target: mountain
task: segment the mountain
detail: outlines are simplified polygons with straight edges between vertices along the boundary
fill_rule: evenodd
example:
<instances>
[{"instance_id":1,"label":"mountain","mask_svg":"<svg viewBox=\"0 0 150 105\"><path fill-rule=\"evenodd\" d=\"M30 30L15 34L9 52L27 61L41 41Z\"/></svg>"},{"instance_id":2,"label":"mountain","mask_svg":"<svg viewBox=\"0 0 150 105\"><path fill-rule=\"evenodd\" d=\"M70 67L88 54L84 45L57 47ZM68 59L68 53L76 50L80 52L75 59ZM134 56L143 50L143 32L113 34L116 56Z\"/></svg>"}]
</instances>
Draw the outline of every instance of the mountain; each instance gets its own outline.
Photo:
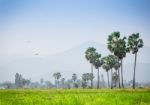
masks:
<instances>
[{"instance_id":1,"label":"mountain","mask_svg":"<svg viewBox=\"0 0 150 105\"><path fill-rule=\"evenodd\" d=\"M89 47L91 46L96 48L98 52L100 52L102 55L103 56L110 54L108 50L106 45L101 44L94 42L87 42L73 48L63 52L52 55L47 56L43 57L35 56L37 57L20 57L12 60L6 63L0 67L0 82L7 80L14 81L14 76L16 72L23 74L24 77L26 78L30 78L34 81L36 81L43 77L44 79L53 81L54 80L52 76L54 72L61 72L63 77L67 78L71 78L72 73L77 73L79 78L80 78L82 73L89 72L90 72L90 65L88 61L86 61L84 54L85 50ZM149 76L150 72L149 70L150 66L150 57L149 52L150 54L150 48L145 46L144 48L139 51L138 56L137 70L136 75L136 79L139 81L148 81L150 80ZM127 56L124 61L124 79L128 81L132 79L133 69L134 54L127 54ZM106 75L105 71L101 69L100 73L104 75L106 81ZM96 75L96 70L94 72Z\"/></svg>"}]
</instances>

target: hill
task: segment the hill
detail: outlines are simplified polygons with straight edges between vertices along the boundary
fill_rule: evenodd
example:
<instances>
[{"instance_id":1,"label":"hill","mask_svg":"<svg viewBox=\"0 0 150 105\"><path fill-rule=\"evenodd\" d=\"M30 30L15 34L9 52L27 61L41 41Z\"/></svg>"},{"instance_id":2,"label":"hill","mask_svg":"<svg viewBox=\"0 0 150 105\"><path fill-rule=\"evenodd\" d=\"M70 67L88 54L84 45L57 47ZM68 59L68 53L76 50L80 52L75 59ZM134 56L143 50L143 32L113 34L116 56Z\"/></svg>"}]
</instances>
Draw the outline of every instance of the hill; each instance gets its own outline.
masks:
<instances>
[{"instance_id":1,"label":"hill","mask_svg":"<svg viewBox=\"0 0 150 105\"><path fill-rule=\"evenodd\" d=\"M42 76L45 79L53 81L53 79L52 74L55 72L61 72L63 77L71 78L72 73L77 73L78 75L78 77L80 77L82 73L89 72L90 72L90 66L89 62L85 60L84 54L85 50L90 46L97 48L97 51L101 53L103 57L109 54L109 52L106 45L101 44L94 42L87 42L72 48L63 52L52 55L47 56L43 57L35 56L37 57L21 57L10 61L0 67L0 82L6 80L14 80L14 76L16 72L22 73L25 78L30 78L35 81L39 80ZM139 81L148 81L150 80L149 76L150 72L149 70L150 66L149 62L150 54L149 56L150 50L150 48L148 47L143 47L138 54L138 58L136 78ZM133 66L134 56L131 54L127 54L127 56L124 60L124 77L127 81L132 79L133 70ZM101 74L103 73L106 81L106 75L105 71L101 69ZM96 73L96 69L95 72L93 73Z\"/></svg>"}]
</instances>

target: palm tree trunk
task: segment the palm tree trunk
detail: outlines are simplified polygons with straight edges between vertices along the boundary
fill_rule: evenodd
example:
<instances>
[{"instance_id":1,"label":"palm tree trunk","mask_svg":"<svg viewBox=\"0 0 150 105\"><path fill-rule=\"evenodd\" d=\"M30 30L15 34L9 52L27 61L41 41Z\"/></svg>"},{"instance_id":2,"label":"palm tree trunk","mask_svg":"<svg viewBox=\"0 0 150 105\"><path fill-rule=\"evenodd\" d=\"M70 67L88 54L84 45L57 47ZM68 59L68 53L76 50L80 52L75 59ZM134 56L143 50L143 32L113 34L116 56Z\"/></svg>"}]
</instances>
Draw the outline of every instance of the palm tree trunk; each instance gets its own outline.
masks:
<instances>
[{"instance_id":1,"label":"palm tree trunk","mask_svg":"<svg viewBox=\"0 0 150 105\"><path fill-rule=\"evenodd\" d=\"M137 53L135 53L135 57L134 68L133 81L133 89L135 89L135 76L136 64L137 57Z\"/></svg>"},{"instance_id":2,"label":"palm tree trunk","mask_svg":"<svg viewBox=\"0 0 150 105\"><path fill-rule=\"evenodd\" d=\"M120 68L119 70L120 66L118 69L118 77L119 83L118 81L119 87L120 88L121 88L120 81ZM118 61L119 63L119 59L118 57Z\"/></svg>"},{"instance_id":3,"label":"palm tree trunk","mask_svg":"<svg viewBox=\"0 0 150 105\"><path fill-rule=\"evenodd\" d=\"M109 74L107 70L107 74L108 82L108 87L110 87L109 78Z\"/></svg>"},{"instance_id":4,"label":"palm tree trunk","mask_svg":"<svg viewBox=\"0 0 150 105\"><path fill-rule=\"evenodd\" d=\"M100 79L99 74L99 68L96 70L98 71L97 80L98 78L97 83L97 88L99 88Z\"/></svg>"},{"instance_id":5,"label":"palm tree trunk","mask_svg":"<svg viewBox=\"0 0 150 105\"><path fill-rule=\"evenodd\" d=\"M119 83L118 81L119 85L119 88L121 88L120 81L120 69L118 67L118 77Z\"/></svg>"},{"instance_id":6,"label":"palm tree trunk","mask_svg":"<svg viewBox=\"0 0 150 105\"><path fill-rule=\"evenodd\" d=\"M111 70L111 89L113 88L113 84L112 81L113 83L112 76L112 68Z\"/></svg>"},{"instance_id":7,"label":"palm tree trunk","mask_svg":"<svg viewBox=\"0 0 150 105\"><path fill-rule=\"evenodd\" d=\"M58 80L56 78L56 86L58 89Z\"/></svg>"},{"instance_id":8,"label":"palm tree trunk","mask_svg":"<svg viewBox=\"0 0 150 105\"><path fill-rule=\"evenodd\" d=\"M58 87L59 81L57 79L57 89Z\"/></svg>"},{"instance_id":9,"label":"palm tree trunk","mask_svg":"<svg viewBox=\"0 0 150 105\"><path fill-rule=\"evenodd\" d=\"M117 85L117 83L118 77L117 79L118 75L117 71L116 70L116 75L115 74L114 80L115 84L114 82L114 87L118 86ZM115 76L117 75L117 77Z\"/></svg>"},{"instance_id":10,"label":"palm tree trunk","mask_svg":"<svg viewBox=\"0 0 150 105\"><path fill-rule=\"evenodd\" d=\"M93 75L93 64L91 64L91 72ZM91 88L93 88L93 77L91 80Z\"/></svg>"},{"instance_id":11,"label":"palm tree trunk","mask_svg":"<svg viewBox=\"0 0 150 105\"><path fill-rule=\"evenodd\" d=\"M122 88L124 88L123 77L123 63L122 65L123 61L121 58L121 76L122 84Z\"/></svg>"},{"instance_id":12,"label":"palm tree trunk","mask_svg":"<svg viewBox=\"0 0 150 105\"><path fill-rule=\"evenodd\" d=\"M73 88L75 88L75 81L73 79Z\"/></svg>"}]
</instances>

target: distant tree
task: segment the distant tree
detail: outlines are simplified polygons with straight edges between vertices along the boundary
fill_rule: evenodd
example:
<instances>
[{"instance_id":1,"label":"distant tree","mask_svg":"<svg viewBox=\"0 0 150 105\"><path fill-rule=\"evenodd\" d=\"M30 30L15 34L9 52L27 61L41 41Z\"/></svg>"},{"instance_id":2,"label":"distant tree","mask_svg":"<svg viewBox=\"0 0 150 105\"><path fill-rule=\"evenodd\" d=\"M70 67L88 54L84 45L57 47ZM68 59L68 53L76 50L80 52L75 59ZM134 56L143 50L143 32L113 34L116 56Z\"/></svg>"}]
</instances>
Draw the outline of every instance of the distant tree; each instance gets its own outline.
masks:
<instances>
[{"instance_id":1,"label":"distant tree","mask_svg":"<svg viewBox=\"0 0 150 105\"><path fill-rule=\"evenodd\" d=\"M77 76L74 72L72 75L72 79L74 83L77 79Z\"/></svg>"},{"instance_id":2,"label":"distant tree","mask_svg":"<svg viewBox=\"0 0 150 105\"><path fill-rule=\"evenodd\" d=\"M22 87L23 86L22 81L22 75L18 73L16 73L15 76L15 85L18 87Z\"/></svg>"},{"instance_id":3,"label":"distant tree","mask_svg":"<svg viewBox=\"0 0 150 105\"><path fill-rule=\"evenodd\" d=\"M94 77L92 73L85 73L83 74L82 75L82 88L84 86L88 87L87 86L87 84L89 80L91 81ZM84 87L84 88L85 88L86 87Z\"/></svg>"},{"instance_id":4,"label":"distant tree","mask_svg":"<svg viewBox=\"0 0 150 105\"><path fill-rule=\"evenodd\" d=\"M108 73L110 69L110 66L106 63L105 62L102 66L103 70L104 68L107 73L108 86L109 88L110 86L109 77L109 73Z\"/></svg>"},{"instance_id":5,"label":"distant tree","mask_svg":"<svg viewBox=\"0 0 150 105\"><path fill-rule=\"evenodd\" d=\"M116 70L117 80L116 82L118 82L119 87L120 85L119 73L119 69L121 65L119 61L117 62L115 62L114 69ZM117 72L118 72L118 73L117 74ZM115 85L116 87L116 84Z\"/></svg>"},{"instance_id":6,"label":"distant tree","mask_svg":"<svg viewBox=\"0 0 150 105\"><path fill-rule=\"evenodd\" d=\"M59 72L55 73L54 72L53 76L55 79L57 88L58 88L59 82L60 77L61 79L61 73Z\"/></svg>"},{"instance_id":7,"label":"distant tree","mask_svg":"<svg viewBox=\"0 0 150 105\"><path fill-rule=\"evenodd\" d=\"M72 75L72 79L74 83L74 88L75 86L76 83L75 83L77 79L77 76L74 72Z\"/></svg>"},{"instance_id":8,"label":"distant tree","mask_svg":"<svg viewBox=\"0 0 150 105\"><path fill-rule=\"evenodd\" d=\"M116 65L117 63L118 65L118 60L116 56L112 55L108 55L108 64L110 65L111 73L111 88L113 88L113 69Z\"/></svg>"},{"instance_id":9,"label":"distant tree","mask_svg":"<svg viewBox=\"0 0 150 105\"><path fill-rule=\"evenodd\" d=\"M82 87L85 88L87 87L87 82L89 79L89 73L86 73L82 74Z\"/></svg>"},{"instance_id":10,"label":"distant tree","mask_svg":"<svg viewBox=\"0 0 150 105\"><path fill-rule=\"evenodd\" d=\"M17 73L15 75L15 83L16 87L23 88L21 87L27 86L32 82L30 81L32 80L23 78L21 74Z\"/></svg>"},{"instance_id":11,"label":"distant tree","mask_svg":"<svg viewBox=\"0 0 150 105\"><path fill-rule=\"evenodd\" d=\"M94 59L95 56L95 52L97 50L93 47L89 47L85 52L85 58L90 62L91 66L91 70L92 76L93 74L93 65L95 58ZM93 88L93 79L95 78L91 79L91 88ZM93 76L93 77L94 77L95 76Z\"/></svg>"},{"instance_id":12,"label":"distant tree","mask_svg":"<svg viewBox=\"0 0 150 105\"><path fill-rule=\"evenodd\" d=\"M4 85L6 89L10 89L12 84L10 81L7 81L2 84Z\"/></svg>"},{"instance_id":13,"label":"distant tree","mask_svg":"<svg viewBox=\"0 0 150 105\"><path fill-rule=\"evenodd\" d=\"M74 86L77 88L80 87L82 84L82 80L78 79L77 81L76 79L76 84L78 84Z\"/></svg>"},{"instance_id":14,"label":"distant tree","mask_svg":"<svg viewBox=\"0 0 150 105\"><path fill-rule=\"evenodd\" d=\"M114 72L112 76L112 82L114 83L114 87L116 87L117 86L118 76L117 72Z\"/></svg>"},{"instance_id":15,"label":"distant tree","mask_svg":"<svg viewBox=\"0 0 150 105\"><path fill-rule=\"evenodd\" d=\"M44 81L44 79L42 77L40 80L40 84L43 85Z\"/></svg>"},{"instance_id":16,"label":"distant tree","mask_svg":"<svg viewBox=\"0 0 150 105\"><path fill-rule=\"evenodd\" d=\"M108 71L111 70L111 81L112 79L112 68L114 67L115 61L115 56L113 55L109 55L107 56L102 58L103 63L102 68L106 70L108 79L108 85L110 88L109 79L109 75ZM113 88L112 85L112 80L111 83L111 88Z\"/></svg>"},{"instance_id":17,"label":"distant tree","mask_svg":"<svg viewBox=\"0 0 150 105\"><path fill-rule=\"evenodd\" d=\"M63 88L64 88L65 82L65 78L61 78L61 83Z\"/></svg>"},{"instance_id":18,"label":"distant tree","mask_svg":"<svg viewBox=\"0 0 150 105\"><path fill-rule=\"evenodd\" d=\"M106 44L108 44L108 48L110 52L114 54L114 55L118 57L118 62L120 59L121 63L121 74L122 86L124 89L123 78L123 58L126 57L126 49L127 51L126 44L126 40L125 42L126 37L120 38L120 32L114 32L110 35L109 35L108 39L108 43Z\"/></svg>"},{"instance_id":19,"label":"distant tree","mask_svg":"<svg viewBox=\"0 0 150 105\"><path fill-rule=\"evenodd\" d=\"M23 78L22 77L21 83L22 81L22 86L28 85L27 84L28 80Z\"/></svg>"},{"instance_id":20,"label":"distant tree","mask_svg":"<svg viewBox=\"0 0 150 105\"><path fill-rule=\"evenodd\" d=\"M84 88L88 87L87 86L87 82L86 81L82 81L81 87L82 86Z\"/></svg>"},{"instance_id":21,"label":"distant tree","mask_svg":"<svg viewBox=\"0 0 150 105\"><path fill-rule=\"evenodd\" d=\"M79 84L78 83L74 83L74 87L77 88L79 87Z\"/></svg>"},{"instance_id":22,"label":"distant tree","mask_svg":"<svg viewBox=\"0 0 150 105\"><path fill-rule=\"evenodd\" d=\"M100 79L99 72L99 68L100 68L102 64L102 60L100 60L101 54L98 54L96 51L95 55L94 66L97 70L97 88L99 88Z\"/></svg>"},{"instance_id":23,"label":"distant tree","mask_svg":"<svg viewBox=\"0 0 150 105\"><path fill-rule=\"evenodd\" d=\"M140 48L142 48L144 44L142 39L139 38L139 33L133 33L133 34L129 36L128 41L128 46L127 51L129 52L133 52L131 53L135 55L134 69L133 80L133 89L135 89L135 74L136 66L137 56L137 52L138 52Z\"/></svg>"},{"instance_id":24,"label":"distant tree","mask_svg":"<svg viewBox=\"0 0 150 105\"><path fill-rule=\"evenodd\" d=\"M92 81L95 77L94 77L93 73L87 73L88 80ZM91 87L90 86L90 88L91 88Z\"/></svg>"}]
</instances>

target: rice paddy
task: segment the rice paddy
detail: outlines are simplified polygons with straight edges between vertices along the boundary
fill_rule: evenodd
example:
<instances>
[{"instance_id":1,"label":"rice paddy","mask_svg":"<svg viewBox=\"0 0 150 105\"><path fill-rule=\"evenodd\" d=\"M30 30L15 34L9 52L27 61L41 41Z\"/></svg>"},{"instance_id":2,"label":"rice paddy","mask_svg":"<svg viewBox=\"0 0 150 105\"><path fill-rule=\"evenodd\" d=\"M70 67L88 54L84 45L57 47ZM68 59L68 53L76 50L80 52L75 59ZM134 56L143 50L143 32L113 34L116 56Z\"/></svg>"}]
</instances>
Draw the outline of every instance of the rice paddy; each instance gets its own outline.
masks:
<instances>
[{"instance_id":1,"label":"rice paddy","mask_svg":"<svg viewBox=\"0 0 150 105\"><path fill-rule=\"evenodd\" d=\"M137 90L127 89L122 90L116 89L112 90L108 89L98 89L100 90L94 89L15 89L13 90L0 90L0 105L150 105L150 89L135 89Z\"/></svg>"}]
</instances>

